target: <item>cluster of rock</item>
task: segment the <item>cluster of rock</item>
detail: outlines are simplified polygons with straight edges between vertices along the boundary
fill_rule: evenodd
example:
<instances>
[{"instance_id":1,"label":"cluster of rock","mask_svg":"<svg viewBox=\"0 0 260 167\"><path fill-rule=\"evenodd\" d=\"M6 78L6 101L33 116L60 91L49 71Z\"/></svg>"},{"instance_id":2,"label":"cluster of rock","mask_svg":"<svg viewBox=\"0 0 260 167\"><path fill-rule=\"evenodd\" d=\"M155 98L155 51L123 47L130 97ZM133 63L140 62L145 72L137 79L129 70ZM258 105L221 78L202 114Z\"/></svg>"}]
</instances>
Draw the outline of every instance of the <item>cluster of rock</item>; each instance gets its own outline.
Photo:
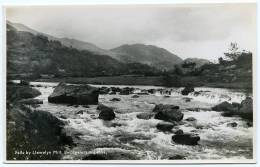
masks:
<instances>
[{"instance_id":1,"label":"cluster of rock","mask_svg":"<svg viewBox=\"0 0 260 167\"><path fill-rule=\"evenodd\" d=\"M173 132L176 134L172 136L172 141L178 144L193 145L197 145L200 138L198 135L190 133L186 133L186 134L180 129L178 129L174 131L172 129L180 124L178 123L183 120L184 114L183 114L178 106L166 104L159 104L157 105L156 105L151 113L141 113L137 115L137 118L141 119L145 119L145 120L153 118L158 119L163 121L164 122L159 122L156 126L157 129L161 131L168 132ZM191 118L187 118L187 121L195 121L195 118L189 117Z\"/></svg>"},{"instance_id":2,"label":"cluster of rock","mask_svg":"<svg viewBox=\"0 0 260 167\"><path fill-rule=\"evenodd\" d=\"M86 104L98 104L98 91L102 94L110 94L113 92L118 92L122 95L127 95L133 93L134 88L130 88L126 87L121 89L113 87L111 88L103 87L98 90L96 88L89 86L83 85L79 86L69 85L62 83L57 86L52 94L48 98L49 102L61 103L65 103ZM141 113L137 115L137 118L147 120L153 118L158 119L164 121L157 124L157 129L161 131L168 132L172 132L172 129L183 119L184 115L180 110L179 106L164 104L157 104L154 108L152 112L148 113ZM196 145L200 139L199 136L192 134L184 134L182 130L176 130L175 134L172 136L172 140L176 143L179 144ZM116 115L113 108L106 106L100 103L97 107L97 111L99 111L99 115L98 118L106 121L110 121L116 118ZM119 101L122 99L114 98L109 101ZM95 96L95 100L85 97L90 97ZM138 98L138 95L133 95L132 99L133 98ZM145 93L144 91L140 93Z\"/></svg>"},{"instance_id":3,"label":"cluster of rock","mask_svg":"<svg viewBox=\"0 0 260 167\"><path fill-rule=\"evenodd\" d=\"M253 120L253 99L250 97L245 97L247 98L240 103L230 103L226 101L219 104L211 108L215 111L219 111L223 112L222 116L239 116L243 118L247 119L251 121Z\"/></svg>"},{"instance_id":4,"label":"cluster of rock","mask_svg":"<svg viewBox=\"0 0 260 167\"><path fill-rule=\"evenodd\" d=\"M133 94L134 90L134 88L128 87L121 88L117 87L103 87L99 88L99 93L102 94L108 94L112 95L115 94L126 95Z\"/></svg>"},{"instance_id":5,"label":"cluster of rock","mask_svg":"<svg viewBox=\"0 0 260 167\"><path fill-rule=\"evenodd\" d=\"M133 98L135 98L139 97L138 95L144 95L155 94L156 92L160 92L162 94L169 94L169 95L171 94L171 90L167 90L159 88L160 89L142 89L137 92L135 92L135 88L131 87L126 87L122 88L116 87L108 87L102 86L104 87L99 88L99 93L102 94L107 94L112 95L116 94L123 95L129 95L133 94L137 96L133 96Z\"/></svg>"}]
</instances>

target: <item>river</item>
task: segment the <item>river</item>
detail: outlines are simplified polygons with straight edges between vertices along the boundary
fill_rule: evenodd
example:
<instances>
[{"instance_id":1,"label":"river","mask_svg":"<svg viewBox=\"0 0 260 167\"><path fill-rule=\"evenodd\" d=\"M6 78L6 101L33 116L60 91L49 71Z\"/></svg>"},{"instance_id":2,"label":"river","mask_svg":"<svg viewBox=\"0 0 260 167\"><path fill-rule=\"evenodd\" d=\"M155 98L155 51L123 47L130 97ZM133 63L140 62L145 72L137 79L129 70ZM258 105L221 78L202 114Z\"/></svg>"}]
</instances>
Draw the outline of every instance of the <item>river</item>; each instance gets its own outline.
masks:
<instances>
[{"instance_id":1,"label":"river","mask_svg":"<svg viewBox=\"0 0 260 167\"><path fill-rule=\"evenodd\" d=\"M49 103L47 98L52 92L57 83L31 82L31 84L43 94L36 98L44 100L42 105L36 109L48 111L67 123L65 127L67 133L73 137L76 146L67 149L63 157L64 160L75 160L93 156L99 158L104 155L110 159L131 160L166 160L178 156L184 157L189 160L194 160L201 159L205 160L242 159L252 159L253 149L253 128L247 126L247 122L238 117L223 117L220 112L211 111L209 108L223 101L236 102L241 102L247 95L252 96L244 91L216 88L195 88L195 91L200 91L200 95L192 93L187 96L180 95L181 88L168 88L166 93L166 88L149 95L139 95L139 98L132 98L131 95L99 95L99 102L108 106L113 107L116 115L115 119L111 121L105 121L98 119L98 112L95 105L89 105L89 109L81 105L75 106L71 106L59 104L53 104ZM136 118L136 114L143 112L151 112L155 105L161 103L178 105L183 110L184 116L184 120L189 117L193 117L197 120L193 122L186 122L174 128L181 129L186 133L197 133L200 137L199 145L193 146L175 144L171 139L173 133L160 131L156 128L156 124L162 121L154 119L145 120ZM135 88L135 93L149 89L160 89L163 87L139 86L130 86ZM226 125L233 122L238 123L237 127L230 127ZM120 101L109 101L114 97L122 99ZM202 110L198 110L194 108L205 108ZM92 85L99 87L103 85ZM83 110L82 114L77 112ZM116 86L120 88L126 86ZM113 85L105 85L109 87Z\"/></svg>"}]
</instances>

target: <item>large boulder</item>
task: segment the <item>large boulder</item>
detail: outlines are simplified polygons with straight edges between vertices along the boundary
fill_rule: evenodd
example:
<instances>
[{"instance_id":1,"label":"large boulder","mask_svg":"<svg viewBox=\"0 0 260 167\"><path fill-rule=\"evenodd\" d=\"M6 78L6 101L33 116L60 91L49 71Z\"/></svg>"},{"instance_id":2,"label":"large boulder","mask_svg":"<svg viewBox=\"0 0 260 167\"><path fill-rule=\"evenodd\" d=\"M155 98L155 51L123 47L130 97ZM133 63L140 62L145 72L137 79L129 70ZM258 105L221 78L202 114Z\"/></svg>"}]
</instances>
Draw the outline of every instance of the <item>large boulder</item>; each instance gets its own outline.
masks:
<instances>
[{"instance_id":1,"label":"large boulder","mask_svg":"<svg viewBox=\"0 0 260 167\"><path fill-rule=\"evenodd\" d=\"M192 134L180 134L176 135L173 135L172 138L173 141L178 144L189 145L197 145L199 140L200 140L200 137L196 135Z\"/></svg>"},{"instance_id":2,"label":"large boulder","mask_svg":"<svg viewBox=\"0 0 260 167\"><path fill-rule=\"evenodd\" d=\"M182 95L187 95L192 92L194 92L194 87L192 86L186 86L181 92Z\"/></svg>"},{"instance_id":3,"label":"large boulder","mask_svg":"<svg viewBox=\"0 0 260 167\"><path fill-rule=\"evenodd\" d=\"M112 108L109 107L102 104L100 104L99 106L98 104L97 110L98 110L100 111L99 116L98 118L104 120L109 121L114 119L115 118L115 114Z\"/></svg>"},{"instance_id":4,"label":"large boulder","mask_svg":"<svg viewBox=\"0 0 260 167\"><path fill-rule=\"evenodd\" d=\"M54 90L52 94L48 97L48 101L51 103L58 103L77 104L81 105L92 104L98 104L98 101L99 91L97 88L87 85L67 85L64 83L60 83Z\"/></svg>"},{"instance_id":5,"label":"large boulder","mask_svg":"<svg viewBox=\"0 0 260 167\"><path fill-rule=\"evenodd\" d=\"M154 118L157 119L158 119L170 122L181 121L183 118L184 114L180 111L179 106L172 105L168 105L160 104L158 106L157 104L153 110L153 112L155 112L156 113Z\"/></svg>"}]
</instances>

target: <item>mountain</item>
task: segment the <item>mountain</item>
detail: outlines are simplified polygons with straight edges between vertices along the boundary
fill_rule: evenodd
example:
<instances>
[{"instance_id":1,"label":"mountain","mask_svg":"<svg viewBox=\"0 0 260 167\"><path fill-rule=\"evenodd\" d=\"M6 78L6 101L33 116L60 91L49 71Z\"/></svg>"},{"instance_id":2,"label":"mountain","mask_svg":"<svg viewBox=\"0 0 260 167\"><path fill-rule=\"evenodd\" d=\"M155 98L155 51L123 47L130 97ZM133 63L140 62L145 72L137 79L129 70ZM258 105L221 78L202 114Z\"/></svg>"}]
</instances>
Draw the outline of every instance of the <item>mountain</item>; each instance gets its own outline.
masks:
<instances>
[{"instance_id":1,"label":"mountain","mask_svg":"<svg viewBox=\"0 0 260 167\"><path fill-rule=\"evenodd\" d=\"M38 77L43 74L47 74L57 76L85 77L88 76L107 76L127 74L139 74L143 75L148 74L152 74L157 72L156 70L146 65L135 63L129 64L125 64L114 59L109 56L96 54L92 52L85 50L79 50L75 48L71 47L64 46L60 41L55 40L51 40L46 36L42 35L42 33L36 34L36 35L30 32L22 31L17 31L15 27L7 23L7 68L8 76L31 76Z\"/></svg>"},{"instance_id":2,"label":"mountain","mask_svg":"<svg viewBox=\"0 0 260 167\"><path fill-rule=\"evenodd\" d=\"M107 50L100 48L94 44L87 42L69 38L59 38L43 33L37 31L24 25L19 23L14 23L7 20L8 25L9 25L16 29L16 31L24 32L28 32L34 35L41 35L46 36L50 40L59 41L62 45L80 50L86 50L95 54L102 55L107 55L124 63L139 63L151 66L156 68L160 70L168 70L173 68L175 64L179 64L182 60L182 59L166 50L165 49L150 45L137 44L131 45L123 45L113 49Z\"/></svg>"},{"instance_id":3,"label":"mountain","mask_svg":"<svg viewBox=\"0 0 260 167\"><path fill-rule=\"evenodd\" d=\"M102 49L95 45L91 43L82 41L76 39L66 38L59 38L43 33L37 31L32 29L27 26L24 25L20 23L15 23L8 21L7 20L7 24L10 25L16 29L16 31L20 31L29 32L35 35L42 35L46 36L50 40L60 41L62 45L69 47L75 48L79 50L87 50L96 54L104 55L108 55L110 56L114 54L110 51L103 49Z\"/></svg>"},{"instance_id":4,"label":"mountain","mask_svg":"<svg viewBox=\"0 0 260 167\"><path fill-rule=\"evenodd\" d=\"M182 59L176 55L170 52L165 49L157 47L158 46L139 44L134 44L130 45L123 45L113 49L110 50L115 53L117 54L111 56L122 62L128 63L132 62L136 62L149 65L158 69L162 70L166 70L173 69L175 64L178 64L182 62Z\"/></svg>"}]
</instances>

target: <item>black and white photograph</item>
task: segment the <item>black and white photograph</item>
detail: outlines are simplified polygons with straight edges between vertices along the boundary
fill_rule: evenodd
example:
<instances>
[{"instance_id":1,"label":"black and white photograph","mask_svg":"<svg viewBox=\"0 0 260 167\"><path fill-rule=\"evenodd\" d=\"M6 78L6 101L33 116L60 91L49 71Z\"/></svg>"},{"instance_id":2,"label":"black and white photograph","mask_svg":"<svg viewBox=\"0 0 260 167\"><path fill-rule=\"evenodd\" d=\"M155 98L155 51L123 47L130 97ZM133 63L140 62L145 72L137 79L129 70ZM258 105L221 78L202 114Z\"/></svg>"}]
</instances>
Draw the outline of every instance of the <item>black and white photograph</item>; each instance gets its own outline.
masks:
<instances>
[{"instance_id":1,"label":"black and white photograph","mask_svg":"<svg viewBox=\"0 0 260 167\"><path fill-rule=\"evenodd\" d=\"M161 163L189 162L211 163L254 163L256 148L256 111L254 82L257 33L257 3L185 3L181 4L77 5L38 5L4 6L6 71L5 152L6 162L61 162L90 163L94 162Z\"/></svg>"}]
</instances>

